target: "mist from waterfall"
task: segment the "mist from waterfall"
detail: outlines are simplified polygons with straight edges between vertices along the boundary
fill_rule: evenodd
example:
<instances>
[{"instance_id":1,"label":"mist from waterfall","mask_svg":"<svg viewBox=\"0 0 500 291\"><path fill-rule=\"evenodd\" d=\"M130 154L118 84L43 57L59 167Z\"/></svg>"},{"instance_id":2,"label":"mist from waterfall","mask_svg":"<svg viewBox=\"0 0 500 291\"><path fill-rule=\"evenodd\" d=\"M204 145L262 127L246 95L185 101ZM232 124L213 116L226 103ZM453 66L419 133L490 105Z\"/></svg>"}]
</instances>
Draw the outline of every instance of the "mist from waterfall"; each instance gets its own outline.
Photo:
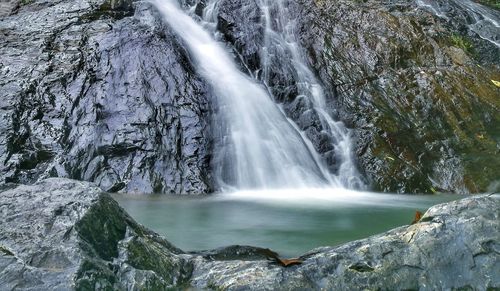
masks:
<instances>
[{"instance_id":1,"label":"mist from waterfall","mask_svg":"<svg viewBox=\"0 0 500 291\"><path fill-rule=\"evenodd\" d=\"M248 189L265 189L327 187L362 187L361 180L352 160L351 145L349 133L342 123L334 121L325 110L325 101L321 87L304 61L290 27L281 27L276 31L266 24L265 48L280 46L293 55L289 59L296 71L299 94L298 98L308 98L314 105L314 109L321 117L322 125L336 140L335 149L341 162L338 176L330 173L325 164L303 132L287 117L280 106L275 103L266 86L265 77L263 84L241 72L235 62L233 54L220 42L216 41L216 19L218 0L206 2L202 19L195 20L179 7L176 0L153 0L154 4L161 13L168 24L184 42L194 60L196 69L210 84L216 98L213 126L215 137L213 168L217 184L225 191ZM271 22L269 11L272 1L263 1L260 6L265 15L262 19L267 23ZM266 53L264 48L262 59L262 67L264 72L269 69L266 61ZM282 0L277 6L279 11L285 11ZM287 22L280 18L281 23Z\"/></svg>"}]
</instances>

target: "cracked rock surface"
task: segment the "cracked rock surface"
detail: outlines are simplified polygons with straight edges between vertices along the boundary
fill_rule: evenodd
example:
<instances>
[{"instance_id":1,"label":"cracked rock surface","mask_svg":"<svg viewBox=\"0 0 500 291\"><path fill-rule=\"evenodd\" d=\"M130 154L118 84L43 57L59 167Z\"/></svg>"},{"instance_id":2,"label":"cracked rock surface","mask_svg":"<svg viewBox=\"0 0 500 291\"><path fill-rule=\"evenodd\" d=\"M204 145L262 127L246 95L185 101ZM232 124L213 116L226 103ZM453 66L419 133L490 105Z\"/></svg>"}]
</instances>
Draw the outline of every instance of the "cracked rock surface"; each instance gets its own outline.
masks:
<instances>
[{"instance_id":1,"label":"cracked rock surface","mask_svg":"<svg viewBox=\"0 0 500 291\"><path fill-rule=\"evenodd\" d=\"M196 253L187 253L173 246L160 236L138 224L120 208L114 200L93 184L58 178L51 178L29 186L8 184L0 189L0 284L4 290L94 290L162 290L170 287L241 290L291 290L408 289L433 290L463 288L477 290L500 287L500 196L477 196L435 206L429 209L418 223L410 226L403 226L375 236L334 247L317 248L301 256L302 264L284 268L267 259L269 251L254 247L234 246Z\"/></svg>"},{"instance_id":2,"label":"cracked rock surface","mask_svg":"<svg viewBox=\"0 0 500 291\"><path fill-rule=\"evenodd\" d=\"M95 182L105 191L116 192L120 191L148 193L155 192L185 194L201 194L213 191L209 176L209 151L210 141L208 112L210 93L204 81L195 73L187 53L174 35L162 22L148 3L143 2L102 0L54 1L0 1L0 79L0 182L33 183L47 177L64 177Z\"/></svg>"}]
</instances>

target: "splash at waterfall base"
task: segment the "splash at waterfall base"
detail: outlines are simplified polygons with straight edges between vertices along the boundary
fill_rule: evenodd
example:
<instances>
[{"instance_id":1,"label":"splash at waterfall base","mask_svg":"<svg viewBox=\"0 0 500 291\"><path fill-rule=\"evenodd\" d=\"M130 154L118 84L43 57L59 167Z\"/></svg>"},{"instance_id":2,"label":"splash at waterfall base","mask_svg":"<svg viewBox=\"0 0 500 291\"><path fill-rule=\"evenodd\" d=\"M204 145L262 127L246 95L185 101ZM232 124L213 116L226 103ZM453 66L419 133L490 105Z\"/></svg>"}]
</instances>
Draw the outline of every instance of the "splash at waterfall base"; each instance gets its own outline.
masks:
<instances>
[{"instance_id":1,"label":"splash at waterfall base","mask_svg":"<svg viewBox=\"0 0 500 291\"><path fill-rule=\"evenodd\" d=\"M500 288L500 264L498 239L500 235L500 197L481 195L431 207L417 224L403 226L375 236L334 247L322 247L310 251L300 257L302 264L285 268L267 259L260 248L233 246L203 252L187 253L175 247L164 238L137 223L108 195L90 183L57 178L45 180L34 185L9 185L0 192L2 203L0 218L0 285L7 290L22 286L26 290L164 290L168 288L262 290L343 290L363 289L416 290L466 289L481 290Z\"/></svg>"}]
</instances>

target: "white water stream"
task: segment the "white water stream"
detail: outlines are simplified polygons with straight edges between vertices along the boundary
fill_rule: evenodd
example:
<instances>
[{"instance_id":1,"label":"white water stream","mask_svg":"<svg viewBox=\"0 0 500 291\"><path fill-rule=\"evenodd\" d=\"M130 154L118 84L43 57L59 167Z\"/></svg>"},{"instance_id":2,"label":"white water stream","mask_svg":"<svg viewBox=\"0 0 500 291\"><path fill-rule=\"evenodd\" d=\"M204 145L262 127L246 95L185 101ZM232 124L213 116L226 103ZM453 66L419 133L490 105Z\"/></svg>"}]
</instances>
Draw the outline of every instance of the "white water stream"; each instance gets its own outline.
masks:
<instances>
[{"instance_id":1,"label":"white water stream","mask_svg":"<svg viewBox=\"0 0 500 291\"><path fill-rule=\"evenodd\" d=\"M309 67L300 47L297 40L296 29L297 25L289 13L289 0L258 0L259 6L262 13L262 24L265 29L264 47L261 54L262 63L262 67L264 71L264 83L270 79L269 74L272 64L269 58L274 58L274 62L282 66L291 66L294 70L294 76L298 89L298 96L295 98L305 98L312 103L312 108L318 116L324 132L332 138L335 152L338 158L339 168L337 175L335 176L337 183L348 188L364 189L364 186L354 162L350 133L342 122L334 120L326 110L327 107L324 92L322 87Z\"/></svg>"},{"instance_id":2,"label":"white water stream","mask_svg":"<svg viewBox=\"0 0 500 291\"><path fill-rule=\"evenodd\" d=\"M216 143L214 159L214 168L217 180L223 191L247 189L271 189L321 187L346 187L362 185L351 157L351 144L348 132L342 123L333 121L325 110L324 98L321 87L308 67L304 63L290 26L279 26L279 32L272 29L269 11L271 7L285 12L283 1L278 1L276 8L272 1L262 1L260 5L264 15L263 19L266 23L266 47L280 46L292 55L291 61L296 71L300 98L308 98L314 103L314 108L321 117L321 121L336 141L335 149L340 157L341 164L338 176L331 174L323 163L310 142L273 100L264 86L239 70L231 54L222 43L218 42L213 36L215 25L217 0L208 2L202 22L197 22L179 7L175 0L152 0L169 25L185 43L195 62L196 69L211 85L217 99L217 111L215 115ZM265 51L263 69L267 70ZM284 19L276 19L283 24L288 21Z\"/></svg>"}]
</instances>

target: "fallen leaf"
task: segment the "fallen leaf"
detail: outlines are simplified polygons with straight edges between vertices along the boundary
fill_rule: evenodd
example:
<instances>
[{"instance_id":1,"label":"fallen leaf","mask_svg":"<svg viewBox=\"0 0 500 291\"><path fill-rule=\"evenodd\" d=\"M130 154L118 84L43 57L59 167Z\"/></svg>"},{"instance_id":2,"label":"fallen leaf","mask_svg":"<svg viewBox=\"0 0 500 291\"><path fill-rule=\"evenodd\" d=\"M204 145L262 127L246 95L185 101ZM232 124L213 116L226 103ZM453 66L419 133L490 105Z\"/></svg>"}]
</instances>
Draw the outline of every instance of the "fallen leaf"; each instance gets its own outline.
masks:
<instances>
[{"instance_id":1,"label":"fallen leaf","mask_svg":"<svg viewBox=\"0 0 500 291\"><path fill-rule=\"evenodd\" d=\"M412 224L412 225L417 223L421 219L423 214L421 213L423 212L417 211L416 211L414 220L413 220L411 224Z\"/></svg>"},{"instance_id":2,"label":"fallen leaf","mask_svg":"<svg viewBox=\"0 0 500 291\"><path fill-rule=\"evenodd\" d=\"M280 259L280 262L283 267L287 267L295 265L302 264L303 262L303 261L297 258L293 258L289 259Z\"/></svg>"},{"instance_id":3,"label":"fallen leaf","mask_svg":"<svg viewBox=\"0 0 500 291\"><path fill-rule=\"evenodd\" d=\"M295 265L302 264L303 262L301 259L297 258L283 259L278 256L277 253L273 252L269 252L267 255L269 260L270 260L284 267L289 267Z\"/></svg>"},{"instance_id":4,"label":"fallen leaf","mask_svg":"<svg viewBox=\"0 0 500 291\"><path fill-rule=\"evenodd\" d=\"M500 88L500 81L492 80L490 81L496 86Z\"/></svg>"}]
</instances>

